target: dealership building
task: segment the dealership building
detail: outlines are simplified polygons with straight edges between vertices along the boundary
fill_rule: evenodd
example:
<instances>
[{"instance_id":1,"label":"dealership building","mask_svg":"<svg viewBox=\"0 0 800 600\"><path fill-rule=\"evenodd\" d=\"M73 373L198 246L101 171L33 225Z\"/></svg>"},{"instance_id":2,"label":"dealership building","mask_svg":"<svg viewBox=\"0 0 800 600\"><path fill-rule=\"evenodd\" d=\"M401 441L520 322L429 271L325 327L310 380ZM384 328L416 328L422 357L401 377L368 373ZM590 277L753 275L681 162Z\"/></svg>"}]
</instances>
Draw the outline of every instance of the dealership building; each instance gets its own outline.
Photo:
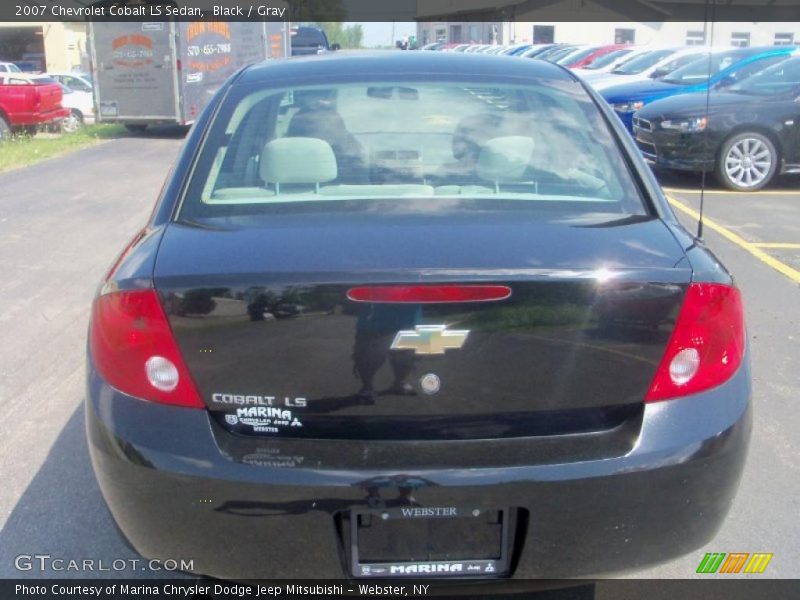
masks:
<instances>
[{"instance_id":1,"label":"dealership building","mask_svg":"<svg viewBox=\"0 0 800 600\"><path fill-rule=\"evenodd\" d=\"M88 68L88 57L86 43L86 24L81 22L69 23L65 22L25 23L0 22L0 61L15 62L22 70L34 72L47 71L70 71Z\"/></svg>"},{"instance_id":2,"label":"dealership building","mask_svg":"<svg viewBox=\"0 0 800 600\"><path fill-rule=\"evenodd\" d=\"M677 45L754 46L789 45L800 43L800 22L716 22L712 28L704 22L641 22L619 21L589 22L543 22L527 21L503 22L434 22L418 22L417 29L417 39L423 44L434 42L498 44L533 43L554 43L601 44L624 43L636 44Z\"/></svg>"},{"instance_id":3,"label":"dealership building","mask_svg":"<svg viewBox=\"0 0 800 600\"><path fill-rule=\"evenodd\" d=\"M619 43L669 45L760 46L800 44L800 22L788 22L797 16L797 0L738 0L734 3L717 1L710 13L706 0L461 0L428 0L417 4L417 39L422 44L434 42L498 44L533 43L569 43L597 45ZM766 14L768 10L773 22L751 22L752 17ZM712 27L704 22L706 15L715 22Z\"/></svg>"}]
</instances>

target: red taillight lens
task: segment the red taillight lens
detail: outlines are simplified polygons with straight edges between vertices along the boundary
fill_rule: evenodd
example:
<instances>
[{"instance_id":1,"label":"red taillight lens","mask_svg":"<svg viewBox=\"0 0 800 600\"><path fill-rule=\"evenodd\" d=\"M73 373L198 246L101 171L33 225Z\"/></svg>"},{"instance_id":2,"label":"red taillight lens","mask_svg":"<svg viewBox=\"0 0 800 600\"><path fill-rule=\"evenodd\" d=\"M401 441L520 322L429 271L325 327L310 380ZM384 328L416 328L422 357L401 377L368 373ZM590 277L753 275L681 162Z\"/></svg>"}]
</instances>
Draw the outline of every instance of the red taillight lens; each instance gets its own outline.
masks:
<instances>
[{"instance_id":1,"label":"red taillight lens","mask_svg":"<svg viewBox=\"0 0 800 600\"><path fill-rule=\"evenodd\" d=\"M693 394L719 385L728 380L740 366L745 351L745 333L742 303L738 289L725 285L708 283L695 283L688 287L683 306L661 362L645 398L648 403Z\"/></svg>"},{"instance_id":2,"label":"red taillight lens","mask_svg":"<svg viewBox=\"0 0 800 600\"><path fill-rule=\"evenodd\" d=\"M181 355L155 289L115 292L99 296L94 303L89 337L91 354L98 372L113 387L134 397L161 403L194 408L204 408L203 404Z\"/></svg>"},{"instance_id":3,"label":"red taillight lens","mask_svg":"<svg viewBox=\"0 0 800 600\"><path fill-rule=\"evenodd\" d=\"M397 285L395 286L369 286L350 288L347 293L348 300L358 302L389 303L452 303L494 301L506 299L511 295L511 287L498 285Z\"/></svg>"}]
</instances>

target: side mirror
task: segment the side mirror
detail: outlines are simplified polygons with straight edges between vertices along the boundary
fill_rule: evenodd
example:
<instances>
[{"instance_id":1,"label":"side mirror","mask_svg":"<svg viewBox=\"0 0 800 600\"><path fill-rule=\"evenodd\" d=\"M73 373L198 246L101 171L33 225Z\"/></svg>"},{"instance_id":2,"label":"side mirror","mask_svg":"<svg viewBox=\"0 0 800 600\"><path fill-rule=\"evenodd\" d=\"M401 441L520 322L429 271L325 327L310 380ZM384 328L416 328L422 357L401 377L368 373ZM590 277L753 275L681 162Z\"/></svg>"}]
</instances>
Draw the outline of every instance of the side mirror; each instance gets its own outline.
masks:
<instances>
[{"instance_id":1,"label":"side mirror","mask_svg":"<svg viewBox=\"0 0 800 600\"><path fill-rule=\"evenodd\" d=\"M655 80L660 79L669 74L670 70L668 69L659 69L654 71L650 74L650 78Z\"/></svg>"},{"instance_id":2,"label":"side mirror","mask_svg":"<svg viewBox=\"0 0 800 600\"><path fill-rule=\"evenodd\" d=\"M337 51L341 49L341 45L337 43L335 43L330 46L330 50L333 51Z\"/></svg>"},{"instance_id":3,"label":"side mirror","mask_svg":"<svg viewBox=\"0 0 800 600\"><path fill-rule=\"evenodd\" d=\"M713 89L723 89L728 87L737 82L734 76L729 75L722 78L714 85Z\"/></svg>"}]
</instances>

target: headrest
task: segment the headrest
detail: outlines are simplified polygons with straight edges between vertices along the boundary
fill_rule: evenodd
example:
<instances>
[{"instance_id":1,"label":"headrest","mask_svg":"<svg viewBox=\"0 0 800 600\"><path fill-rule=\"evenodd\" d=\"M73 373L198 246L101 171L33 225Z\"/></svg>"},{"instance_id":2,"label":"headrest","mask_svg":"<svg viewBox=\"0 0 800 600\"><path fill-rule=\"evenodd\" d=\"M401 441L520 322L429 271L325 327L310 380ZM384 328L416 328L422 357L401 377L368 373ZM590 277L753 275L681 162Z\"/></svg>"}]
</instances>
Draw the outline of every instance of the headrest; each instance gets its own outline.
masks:
<instances>
[{"instance_id":1,"label":"headrest","mask_svg":"<svg viewBox=\"0 0 800 600\"><path fill-rule=\"evenodd\" d=\"M330 144L318 138L302 137L292 137L272 140L265 145L260 162L260 174L265 183L280 184L306 184L327 182L336 179L338 173L336 159Z\"/></svg>"},{"instance_id":2,"label":"headrest","mask_svg":"<svg viewBox=\"0 0 800 600\"><path fill-rule=\"evenodd\" d=\"M458 160L470 159L475 160L479 155L481 147L497 130L500 125L500 116L490 113L470 115L461 119L454 130L452 141L452 154Z\"/></svg>"},{"instance_id":3,"label":"headrest","mask_svg":"<svg viewBox=\"0 0 800 600\"><path fill-rule=\"evenodd\" d=\"M521 180L531 162L534 145L533 139L525 136L505 136L494 138L488 141L482 149L478 159L477 174L482 179L494 182L512 182Z\"/></svg>"}]
</instances>

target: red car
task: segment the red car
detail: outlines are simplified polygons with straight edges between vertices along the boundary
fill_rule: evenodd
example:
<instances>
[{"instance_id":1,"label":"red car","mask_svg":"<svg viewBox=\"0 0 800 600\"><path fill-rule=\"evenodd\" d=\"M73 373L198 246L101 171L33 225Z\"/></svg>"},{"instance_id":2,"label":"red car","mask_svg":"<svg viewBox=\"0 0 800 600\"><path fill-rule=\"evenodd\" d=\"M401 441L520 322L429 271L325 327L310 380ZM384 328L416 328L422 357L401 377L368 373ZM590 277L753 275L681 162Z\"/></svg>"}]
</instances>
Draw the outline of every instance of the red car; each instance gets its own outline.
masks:
<instances>
[{"instance_id":1,"label":"red car","mask_svg":"<svg viewBox=\"0 0 800 600\"><path fill-rule=\"evenodd\" d=\"M576 54L570 58L569 62L562 65L570 68L581 68L590 64L595 60L607 54L631 46L627 44L613 44L611 45L601 46L588 48L582 52Z\"/></svg>"},{"instance_id":2,"label":"red car","mask_svg":"<svg viewBox=\"0 0 800 600\"><path fill-rule=\"evenodd\" d=\"M10 74L0 74L0 140L6 139L13 133L24 131L34 134L39 125L57 123L69 115L70 111L61 105L63 94L60 84L49 78Z\"/></svg>"}]
</instances>

